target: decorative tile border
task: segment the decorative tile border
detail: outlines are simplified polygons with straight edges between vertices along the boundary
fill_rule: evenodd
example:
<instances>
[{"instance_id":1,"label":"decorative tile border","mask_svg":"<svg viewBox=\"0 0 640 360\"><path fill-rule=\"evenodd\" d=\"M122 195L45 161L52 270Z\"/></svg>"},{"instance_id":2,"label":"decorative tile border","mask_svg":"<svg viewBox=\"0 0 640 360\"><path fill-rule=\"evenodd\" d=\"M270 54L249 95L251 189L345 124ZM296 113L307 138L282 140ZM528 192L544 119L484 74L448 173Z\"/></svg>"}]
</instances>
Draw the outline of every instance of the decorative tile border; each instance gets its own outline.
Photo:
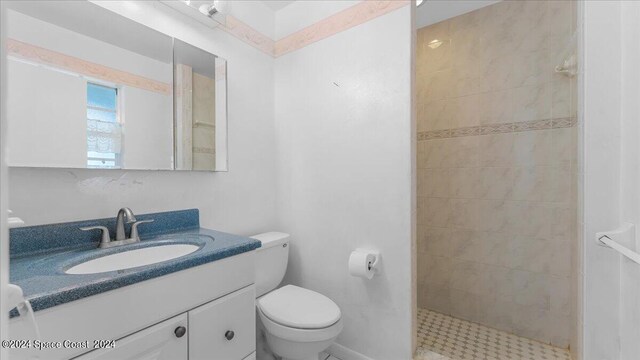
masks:
<instances>
[{"instance_id":1,"label":"decorative tile border","mask_svg":"<svg viewBox=\"0 0 640 360\"><path fill-rule=\"evenodd\" d=\"M220 27L222 30L273 57L275 53L274 49L275 45L275 41L234 17L230 15L226 15L226 24Z\"/></svg>"},{"instance_id":2,"label":"decorative tile border","mask_svg":"<svg viewBox=\"0 0 640 360\"><path fill-rule=\"evenodd\" d=\"M355 5L343 10L276 41L263 34L249 25L230 15L226 16L225 24L219 28L224 31L267 54L275 58L300 49L311 44L374 19L410 4L410 0L364 0Z\"/></svg>"},{"instance_id":3,"label":"decorative tile border","mask_svg":"<svg viewBox=\"0 0 640 360\"><path fill-rule=\"evenodd\" d=\"M207 154L215 154L215 149L211 148L201 147L194 147L193 150L194 153Z\"/></svg>"},{"instance_id":4,"label":"decorative tile border","mask_svg":"<svg viewBox=\"0 0 640 360\"><path fill-rule=\"evenodd\" d=\"M75 73L111 82L130 86L167 95L172 94L172 85L152 79L92 62L27 43L9 38L6 41L7 50L8 54L17 58L66 70Z\"/></svg>"},{"instance_id":5,"label":"decorative tile border","mask_svg":"<svg viewBox=\"0 0 640 360\"><path fill-rule=\"evenodd\" d=\"M365 0L353 6L332 15L299 31L296 32L276 42L274 56L278 57L302 48L313 43L339 33L405 6L409 4L409 0Z\"/></svg>"},{"instance_id":6,"label":"decorative tile border","mask_svg":"<svg viewBox=\"0 0 640 360\"><path fill-rule=\"evenodd\" d=\"M426 140L461 137L481 135L485 135L531 131L551 129L568 128L576 126L577 122L575 117L566 117L568 118L549 119L537 120L522 122L517 122L469 127L418 132L418 141Z\"/></svg>"}]
</instances>

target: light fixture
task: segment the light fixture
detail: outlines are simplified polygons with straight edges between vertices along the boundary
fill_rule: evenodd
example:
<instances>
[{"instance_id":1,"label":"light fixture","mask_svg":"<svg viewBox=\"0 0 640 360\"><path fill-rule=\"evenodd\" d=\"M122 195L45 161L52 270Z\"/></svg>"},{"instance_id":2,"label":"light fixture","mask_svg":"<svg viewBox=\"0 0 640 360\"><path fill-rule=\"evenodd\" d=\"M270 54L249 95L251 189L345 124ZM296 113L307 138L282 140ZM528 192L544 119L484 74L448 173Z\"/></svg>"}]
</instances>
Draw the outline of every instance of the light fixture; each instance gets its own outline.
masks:
<instances>
[{"instance_id":1,"label":"light fixture","mask_svg":"<svg viewBox=\"0 0 640 360\"><path fill-rule=\"evenodd\" d=\"M417 7L423 4L424 2L424 0L416 0L416 7Z\"/></svg>"},{"instance_id":2,"label":"light fixture","mask_svg":"<svg viewBox=\"0 0 640 360\"><path fill-rule=\"evenodd\" d=\"M432 49L435 49L442 45L443 42L441 40L435 39L431 41L426 45L428 46Z\"/></svg>"},{"instance_id":3,"label":"light fixture","mask_svg":"<svg viewBox=\"0 0 640 360\"><path fill-rule=\"evenodd\" d=\"M209 4L205 4L201 5L198 9L201 13L209 17L213 17L215 14L220 13L226 13L226 9L227 1L223 0L214 0L213 2Z\"/></svg>"},{"instance_id":4,"label":"light fixture","mask_svg":"<svg viewBox=\"0 0 640 360\"><path fill-rule=\"evenodd\" d=\"M193 1L195 0L159 0L160 2L185 15L209 27L214 28L226 23L226 14L228 13L229 1L225 0Z\"/></svg>"}]
</instances>

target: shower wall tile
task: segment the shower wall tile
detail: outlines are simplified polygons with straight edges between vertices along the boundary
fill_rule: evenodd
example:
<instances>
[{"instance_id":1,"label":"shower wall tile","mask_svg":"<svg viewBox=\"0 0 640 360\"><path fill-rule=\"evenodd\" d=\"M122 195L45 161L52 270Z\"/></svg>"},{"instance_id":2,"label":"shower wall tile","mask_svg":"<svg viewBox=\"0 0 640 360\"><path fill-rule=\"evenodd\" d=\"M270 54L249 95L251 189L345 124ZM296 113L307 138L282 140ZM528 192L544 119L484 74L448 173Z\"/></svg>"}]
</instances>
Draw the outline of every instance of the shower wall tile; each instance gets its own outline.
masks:
<instances>
[{"instance_id":1,"label":"shower wall tile","mask_svg":"<svg viewBox=\"0 0 640 360\"><path fill-rule=\"evenodd\" d=\"M507 0L419 30L417 38L418 144L418 305L422 307L563 347L568 346L572 308L572 254L576 251L577 147L575 80L554 73L554 68L571 46L575 15L570 1L511 1Z\"/></svg>"}]
</instances>

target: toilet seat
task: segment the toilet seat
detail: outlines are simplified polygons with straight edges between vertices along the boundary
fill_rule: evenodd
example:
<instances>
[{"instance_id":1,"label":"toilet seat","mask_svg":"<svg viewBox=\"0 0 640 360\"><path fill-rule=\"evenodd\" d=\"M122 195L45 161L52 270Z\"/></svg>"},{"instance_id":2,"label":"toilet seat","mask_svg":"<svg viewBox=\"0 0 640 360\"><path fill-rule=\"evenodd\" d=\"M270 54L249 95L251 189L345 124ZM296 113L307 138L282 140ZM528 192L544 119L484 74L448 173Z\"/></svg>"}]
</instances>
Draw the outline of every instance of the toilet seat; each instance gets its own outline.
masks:
<instances>
[{"instance_id":1,"label":"toilet seat","mask_svg":"<svg viewBox=\"0 0 640 360\"><path fill-rule=\"evenodd\" d=\"M336 337L342 330L343 324L339 307L331 300L322 294L306 289L291 285L287 285L263 296L257 300L256 308L261 321L268 332L277 337L291 341L300 342L310 342L323 341Z\"/></svg>"},{"instance_id":2,"label":"toilet seat","mask_svg":"<svg viewBox=\"0 0 640 360\"><path fill-rule=\"evenodd\" d=\"M260 309L268 318L277 323L284 326L301 329L316 329L325 328L334 324L341 318L341 313L339 307L329 298L319 293L303 288L292 285L287 285L283 287L273 291L258 299L258 305Z\"/></svg>"}]
</instances>

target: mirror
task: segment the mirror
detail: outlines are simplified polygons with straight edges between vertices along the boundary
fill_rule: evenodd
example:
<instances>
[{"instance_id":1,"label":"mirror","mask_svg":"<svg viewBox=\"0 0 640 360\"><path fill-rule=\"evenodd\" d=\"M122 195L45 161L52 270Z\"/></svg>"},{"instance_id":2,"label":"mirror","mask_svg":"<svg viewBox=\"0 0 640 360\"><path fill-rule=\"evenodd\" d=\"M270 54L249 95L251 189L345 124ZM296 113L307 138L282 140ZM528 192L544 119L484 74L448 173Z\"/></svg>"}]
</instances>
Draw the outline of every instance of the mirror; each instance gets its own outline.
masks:
<instances>
[{"instance_id":1,"label":"mirror","mask_svg":"<svg viewBox=\"0 0 640 360\"><path fill-rule=\"evenodd\" d=\"M8 120L7 157L8 166L105 169L226 171L227 167L226 146L226 62L213 54L163 34L87 1L12 1L7 14L7 116Z\"/></svg>"}]
</instances>

